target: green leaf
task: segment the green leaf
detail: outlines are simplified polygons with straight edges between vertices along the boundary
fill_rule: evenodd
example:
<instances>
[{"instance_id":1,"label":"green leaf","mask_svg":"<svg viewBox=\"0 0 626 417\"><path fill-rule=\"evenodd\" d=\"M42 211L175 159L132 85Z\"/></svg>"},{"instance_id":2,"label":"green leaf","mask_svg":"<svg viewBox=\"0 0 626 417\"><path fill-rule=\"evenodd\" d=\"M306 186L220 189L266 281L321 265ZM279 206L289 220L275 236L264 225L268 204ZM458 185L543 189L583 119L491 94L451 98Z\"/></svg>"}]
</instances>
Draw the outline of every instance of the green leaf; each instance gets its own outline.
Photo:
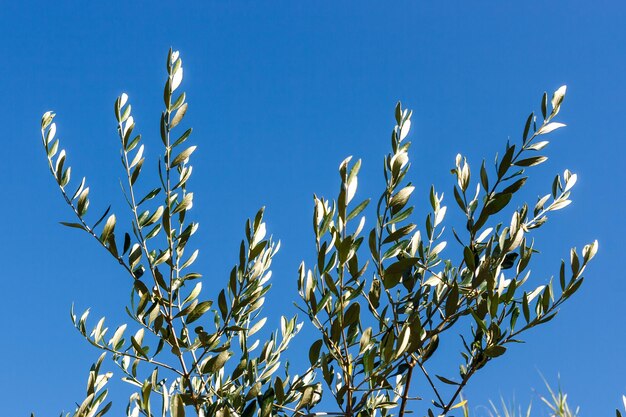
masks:
<instances>
[{"instance_id":1,"label":"green leaf","mask_svg":"<svg viewBox=\"0 0 626 417\"><path fill-rule=\"evenodd\" d=\"M359 352L360 354L364 352L370 344L371 339L372 335L372 329L373 328L369 327L368 328L364 330L360 338L359 343Z\"/></svg>"},{"instance_id":2,"label":"green leaf","mask_svg":"<svg viewBox=\"0 0 626 417\"><path fill-rule=\"evenodd\" d=\"M147 359L148 357L143 348L140 344L135 338L134 336L131 336L131 342L134 349L136 350L139 355Z\"/></svg>"},{"instance_id":3,"label":"green leaf","mask_svg":"<svg viewBox=\"0 0 626 417\"><path fill-rule=\"evenodd\" d=\"M487 192L489 191L489 185L488 176L485 165L485 161L483 160L480 171L481 184L482 184L484 190Z\"/></svg>"},{"instance_id":4,"label":"green leaf","mask_svg":"<svg viewBox=\"0 0 626 417\"><path fill-rule=\"evenodd\" d=\"M460 384L454 381L439 375L436 375L437 378L441 381L446 384L453 385L457 386L460 385Z\"/></svg>"},{"instance_id":5,"label":"green leaf","mask_svg":"<svg viewBox=\"0 0 626 417\"><path fill-rule=\"evenodd\" d=\"M357 206L352 210L350 212L347 217L347 221L351 220L356 217L366 208L370 201L370 199L366 199Z\"/></svg>"},{"instance_id":6,"label":"green leaf","mask_svg":"<svg viewBox=\"0 0 626 417\"><path fill-rule=\"evenodd\" d=\"M84 216L84 215L87 211L89 204L88 196L89 194L89 187L86 187L81 193L78 199L78 203L77 210L80 217Z\"/></svg>"},{"instance_id":7,"label":"green leaf","mask_svg":"<svg viewBox=\"0 0 626 417\"><path fill-rule=\"evenodd\" d=\"M459 291L458 284L454 283L447 297L445 308L446 316L450 317L457 311L459 298Z\"/></svg>"},{"instance_id":8,"label":"green leaf","mask_svg":"<svg viewBox=\"0 0 626 417\"><path fill-rule=\"evenodd\" d=\"M172 146L173 147L175 147L179 145L185 141L189 137L192 132L193 128L189 128L176 140Z\"/></svg>"},{"instance_id":9,"label":"green leaf","mask_svg":"<svg viewBox=\"0 0 626 417\"><path fill-rule=\"evenodd\" d=\"M397 214L394 214L390 220L384 225L387 226L398 223L408 218L412 213L415 207L411 206L405 210Z\"/></svg>"},{"instance_id":10,"label":"green leaf","mask_svg":"<svg viewBox=\"0 0 626 417\"><path fill-rule=\"evenodd\" d=\"M466 246L463 251L464 259L465 262L470 271L475 271L476 269L474 254L470 248Z\"/></svg>"},{"instance_id":11,"label":"green leaf","mask_svg":"<svg viewBox=\"0 0 626 417\"><path fill-rule=\"evenodd\" d=\"M344 320L344 327L346 327L352 324L357 323L360 321L360 305L356 302L350 305L345 313Z\"/></svg>"},{"instance_id":12,"label":"green leaf","mask_svg":"<svg viewBox=\"0 0 626 417\"><path fill-rule=\"evenodd\" d=\"M552 122L541 127L537 133L537 135L547 134L553 131L566 126L566 125L562 123Z\"/></svg>"},{"instance_id":13,"label":"green leaf","mask_svg":"<svg viewBox=\"0 0 626 417\"><path fill-rule=\"evenodd\" d=\"M171 162L170 167L170 168L174 168L182 163L191 156L191 154L195 151L197 147L195 146L190 146L175 157L173 161Z\"/></svg>"},{"instance_id":14,"label":"green leaf","mask_svg":"<svg viewBox=\"0 0 626 417\"><path fill-rule=\"evenodd\" d=\"M184 210L186 210L192 206L193 202L193 193L187 193L183 199L176 207L172 212L172 214L175 214Z\"/></svg>"},{"instance_id":15,"label":"green leaf","mask_svg":"<svg viewBox=\"0 0 626 417\"><path fill-rule=\"evenodd\" d=\"M317 340L311 344L309 351L309 359L311 366L315 366L319 358L321 349L323 343L322 339Z\"/></svg>"},{"instance_id":16,"label":"green leaf","mask_svg":"<svg viewBox=\"0 0 626 417\"><path fill-rule=\"evenodd\" d=\"M510 185L505 188L502 192L503 193L513 194L519 190L525 183L526 182L528 177L522 177Z\"/></svg>"},{"instance_id":17,"label":"green leaf","mask_svg":"<svg viewBox=\"0 0 626 417\"><path fill-rule=\"evenodd\" d=\"M208 360L201 369L202 373L209 373L214 374L223 368L225 364L231 356L232 352L225 350Z\"/></svg>"},{"instance_id":18,"label":"green leaf","mask_svg":"<svg viewBox=\"0 0 626 417\"><path fill-rule=\"evenodd\" d=\"M177 111L173 118L172 119L170 125L171 129L178 125L183 118L187 110L188 104L184 103Z\"/></svg>"},{"instance_id":19,"label":"green leaf","mask_svg":"<svg viewBox=\"0 0 626 417\"><path fill-rule=\"evenodd\" d=\"M414 224L410 224L405 226L404 226L396 230L390 234L384 239L382 243L385 244L399 240L404 237L411 233L416 227L416 225Z\"/></svg>"},{"instance_id":20,"label":"green leaf","mask_svg":"<svg viewBox=\"0 0 626 417\"><path fill-rule=\"evenodd\" d=\"M392 208L392 213L395 213L401 210L406 204L415 187L411 186L407 186L402 189L393 196L392 197L388 205Z\"/></svg>"},{"instance_id":21,"label":"green leaf","mask_svg":"<svg viewBox=\"0 0 626 417\"><path fill-rule=\"evenodd\" d=\"M535 166L540 164L546 161L548 158L544 156L534 156L536 157L532 157L521 160L515 162L514 165L518 166L527 167Z\"/></svg>"},{"instance_id":22,"label":"green leaf","mask_svg":"<svg viewBox=\"0 0 626 417\"><path fill-rule=\"evenodd\" d=\"M455 200L460 208L464 213L467 209L467 208L459 190L459 188L455 185L453 189L454 193Z\"/></svg>"},{"instance_id":23,"label":"green leaf","mask_svg":"<svg viewBox=\"0 0 626 417\"><path fill-rule=\"evenodd\" d=\"M160 193L161 189L160 187L158 188L156 188L151 191L138 202L140 203L137 203L137 206L139 206L143 203L154 198L155 197Z\"/></svg>"},{"instance_id":24,"label":"green leaf","mask_svg":"<svg viewBox=\"0 0 626 417\"><path fill-rule=\"evenodd\" d=\"M60 224L61 224L68 227L75 228L83 230L85 230L84 226L83 225L79 223L67 222L60 222Z\"/></svg>"},{"instance_id":25,"label":"green leaf","mask_svg":"<svg viewBox=\"0 0 626 417\"><path fill-rule=\"evenodd\" d=\"M172 105L170 111L174 111L180 107L185 101L186 97L186 93L184 92L179 95L179 96Z\"/></svg>"},{"instance_id":26,"label":"green leaf","mask_svg":"<svg viewBox=\"0 0 626 417\"><path fill-rule=\"evenodd\" d=\"M582 284L584 280L584 278L580 278L567 288L563 294L564 297L569 297L575 293L578 290Z\"/></svg>"},{"instance_id":27,"label":"green leaf","mask_svg":"<svg viewBox=\"0 0 626 417\"><path fill-rule=\"evenodd\" d=\"M527 323L530 321L530 311L528 297L527 293L525 292L523 296L522 304L524 317Z\"/></svg>"},{"instance_id":28,"label":"green leaf","mask_svg":"<svg viewBox=\"0 0 626 417\"><path fill-rule=\"evenodd\" d=\"M127 233L125 233L123 247L123 254L125 254L128 250L130 248L131 240L130 235Z\"/></svg>"},{"instance_id":29,"label":"green leaf","mask_svg":"<svg viewBox=\"0 0 626 417\"><path fill-rule=\"evenodd\" d=\"M212 301L205 301L200 303L199 303L189 314L186 319L187 324L189 324L197 320L198 319L209 310L212 305Z\"/></svg>"},{"instance_id":30,"label":"green leaf","mask_svg":"<svg viewBox=\"0 0 626 417\"><path fill-rule=\"evenodd\" d=\"M172 417L185 417L185 413L184 404L182 398L180 394L174 394L174 395L171 400L170 410L171 416Z\"/></svg>"},{"instance_id":31,"label":"green leaf","mask_svg":"<svg viewBox=\"0 0 626 417\"><path fill-rule=\"evenodd\" d=\"M512 160L514 156L515 149L515 145L508 147L502 159L498 168L498 177L501 178L505 175L508 169L510 168Z\"/></svg>"},{"instance_id":32,"label":"green leaf","mask_svg":"<svg viewBox=\"0 0 626 417\"><path fill-rule=\"evenodd\" d=\"M525 124L523 135L523 142L525 143L528 138L528 136L532 122L534 118L534 112L529 115Z\"/></svg>"},{"instance_id":33,"label":"green leaf","mask_svg":"<svg viewBox=\"0 0 626 417\"><path fill-rule=\"evenodd\" d=\"M484 209L487 214L492 215L497 213L503 209L511 201L512 194L508 193L498 193L490 200L489 200Z\"/></svg>"},{"instance_id":34,"label":"green leaf","mask_svg":"<svg viewBox=\"0 0 626 417\"><path fill-rule=\"evenodd\" d=\"M218 305L221 314L224 319L226 318L228 311L228 307L227 305L225 291L223 290L219 293L218 298Z\"/></svg>"},{"instance_id":35,"label":"green leaf","mask_svg":"<svg viewBox=\"0 0 626 417\"><path fill-rule=\"evenodd\" d=\"M503 346L495 345L487 348L484 352L488 357L493 358L503 355L506 351L506 348Z\"/></svg>"},{"instance_id":36,"label":"green leaf","mask_svg":"<svg viewBox=\"0 0 626 417\"><path fill-rule=\"evenodd\" d=\"M115 231L114 230L116 222L116 217L113 213L107 220L103 228L102 235L101 233L100 239L102 242L106 242L111 234Z\"/></svg>"}]
</instances>

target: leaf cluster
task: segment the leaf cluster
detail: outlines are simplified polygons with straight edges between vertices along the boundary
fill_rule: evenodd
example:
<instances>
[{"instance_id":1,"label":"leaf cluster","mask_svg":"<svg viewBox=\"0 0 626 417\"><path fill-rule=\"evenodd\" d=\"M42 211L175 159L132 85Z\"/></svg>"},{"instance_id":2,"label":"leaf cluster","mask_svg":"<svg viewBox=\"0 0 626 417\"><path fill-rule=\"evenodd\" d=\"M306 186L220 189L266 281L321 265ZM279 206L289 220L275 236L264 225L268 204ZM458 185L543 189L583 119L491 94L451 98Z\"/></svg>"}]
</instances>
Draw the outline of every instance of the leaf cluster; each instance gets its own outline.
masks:
<instances>
[{"instance_id":1,"label":"leaf cluster","mask_svg":"<svg viewBox=\"0 0 626 417\"><path fill-rule=\"evenodd\" d=\"M401 416L414 411L418 400L430 398L424 413L430 417L447 415L466 404L459 396L474 374L489 362L504 355L511 344L520 342L522 334L555 318L559 307L580 288L587 265L597 252L597 241L584 247L580 253L572 248L568 263L562 260L557 279L531 286L529 265L536 252L532 232L546 223L548 214L567 207L577 176L567 170L553 179L550 192L531 205L524 202L512 209L532 167L546 162L547 135L565 125L556 121L567 88L561 87L552 96L550 113L547 93L541 99L541 123L533 112L527 117L520 143L508 143L490 168L484 160L474 181L469 162L459 154L452 168L454 204L465 218L462 229L450 229L455 241L448 245L444 223L448 209L443 195L432 186L428 198L429 212L424 220L415 219L409 155L412 112L397 103L390 151L383 164L385 187L376 201L373 226L366 226L365 214L371 199L356 200L361 162L346 158L339 166L340 187L335 200L314 196L313 227L316 255L309 268L302 262L297 283L301 302L299 307L317 332L308 352L308 363L301 375L292 375L281 357L303 325L294 317L281 317L280 329L260 338L267 319L261 313L270 284L272 260L281 245L267 236L263 208L246 223L237 261L215 299L204 296L202 275L192 268L199 254L191 241L199 226L189 218L195 196L189 188L195 146L186 144L193 129L181 130L188 107L185 93L180 91L184 68L178 52L168 51L160 130L163 153L159 156L157 184L144 185L144 144L135 123L128 95L119 95L114 105L125 182L122 187L132 222L124 231L109 207L95 219L89 218L90 190L84 178L73 188L65 150L61 148L52 111L42 115L41 134L51 173L76 220L62 224L85 231L119 263L130 279L131 295L126 312L131 320L110 331L104 318L90 324L88 310L78 316L72 308L72 323L90 344L110 355L126 382L136 387L127 405L127 416L255 416L314 416L323 396L332 398L336 411L323 411L325 415L359 416ZM104 353L90 371L87 396L71 415L75 417L100 417L110 409L105 386L112 374L99 372ZM457 372L434 370L431 361L451 333L458 334L460 359ZM420 390L411 385L418 377Z\"/></svg>"}]
</instances>

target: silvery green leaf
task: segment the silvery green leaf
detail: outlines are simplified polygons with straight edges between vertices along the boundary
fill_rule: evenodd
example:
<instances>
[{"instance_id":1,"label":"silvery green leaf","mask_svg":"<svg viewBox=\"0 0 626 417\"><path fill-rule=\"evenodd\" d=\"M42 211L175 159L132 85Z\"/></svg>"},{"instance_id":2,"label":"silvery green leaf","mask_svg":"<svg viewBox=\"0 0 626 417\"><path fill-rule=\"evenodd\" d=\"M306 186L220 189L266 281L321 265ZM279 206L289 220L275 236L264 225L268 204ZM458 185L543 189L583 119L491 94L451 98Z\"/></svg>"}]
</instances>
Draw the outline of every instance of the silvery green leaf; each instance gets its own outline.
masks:
<instances>
[{"instance_id":1,"label":"silvery green leaf","mask_svg":"<svg viewBox=\"0 0 626 417\"><path fill-rule=\"evenodd\" d=\"M565 124L556 122L551 122L541 127L537 133L537 135L547 134L553 131L566 126Z\"/></svg>"}]
</instances>

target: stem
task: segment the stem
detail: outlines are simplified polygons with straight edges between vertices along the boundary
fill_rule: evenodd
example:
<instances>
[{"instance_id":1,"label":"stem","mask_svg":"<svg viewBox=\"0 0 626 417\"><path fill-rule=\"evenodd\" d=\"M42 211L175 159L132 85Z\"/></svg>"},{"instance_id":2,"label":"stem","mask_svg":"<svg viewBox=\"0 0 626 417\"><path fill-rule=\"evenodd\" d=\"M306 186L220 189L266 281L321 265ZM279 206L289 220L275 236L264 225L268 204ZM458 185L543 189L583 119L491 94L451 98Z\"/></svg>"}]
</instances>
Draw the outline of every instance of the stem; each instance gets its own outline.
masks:
<instances>
[{"instance_id":1,"label":"stem","mask_svg":"<svg viewBox=\"0 0 626 417\"><path fill-rule=\"evenodd\" d=\"M409 365L409 370L408 368L407 375L405 385L403 392L402 397L399 413L399 417L403 417L405 414L405 409L407 404L409 391L413 372L416 361L412 361Z\"/></svg>"},{"instance_id":2,"label":"stem","mask_svg":"<svg viewBox=\"0 0 626 417\"><path fill-rule=\"evenodd\" d=\"M98 241L98 243L110 253L124 268L134 279L134 274L128 265L123 260L122 256L116 256L112 253L109 250L106 246L95 233L91 227L86 223L83 217L79 214L78 210L75 206L72 201L67 194L64 187L58 184L65 201L70 207L76 216L85 231ZM56 178L55 170L50 157L48 157L49 168L52 175ZM42 130L42 137L44 134ZM47 151L47 144L46 149Z\"/></svg>"},{"instance_id":3,"label":"stem","mask_svg":"<svg viewBox=\"0 0 626 417\"><path fill-rule=\"evenodd\" d=\"M444 402L437 389L433 381L430 377L423 364L419 361L415 362L417 363L425 376L428 382L436 396L438 400L442 405Z\"/></svg>"}]
</instances>

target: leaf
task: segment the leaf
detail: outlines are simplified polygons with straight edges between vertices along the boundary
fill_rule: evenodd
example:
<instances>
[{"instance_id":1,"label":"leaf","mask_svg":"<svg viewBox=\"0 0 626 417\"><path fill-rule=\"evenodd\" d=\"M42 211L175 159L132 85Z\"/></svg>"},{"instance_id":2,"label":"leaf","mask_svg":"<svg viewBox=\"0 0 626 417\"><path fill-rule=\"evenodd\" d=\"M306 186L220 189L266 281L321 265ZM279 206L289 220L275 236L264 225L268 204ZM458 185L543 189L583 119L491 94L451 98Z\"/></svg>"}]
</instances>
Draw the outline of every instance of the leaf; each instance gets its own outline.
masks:
<instances>
[{"instance_id":1,"label":"leaf","mask_svg":"<svg viewBox=\"0 0 626 417\"><path fill-rule=\"evenodd\" d=\"M465 246L463 251L464 259L465 262L470 271L475 271L476 267L474 258L474 254L471 249L470 247Z\"/></svg>"},{"instance_id":2,"label":"leaf","mask_svg":"<svg viewBox=\"0 0 626 417\"><path fill-rule=\"evenodd\" d=\"M406 325L402 330L397 341L397 345L395 355L396 359L400 357L405 353L409 346L411 338L411 334L410 327Z\"/></svg>"},{"instance_id":3,"label":"leaf","mask_svg":"<svg viewBox=\"0 0 626 417\"><path fill-rule=\"evenodd\" d=\"M101 233L100 239L102 242L106 242L109 237L110 234L113 233L115 227L116 221L116 217L113 213L107 220L103 228L102 235Z\"/></svg>"},{"instance_id":4,"label":"leaf","mask_svg":"<svg viewBox=\"0 0 626 417\"><path fill-rule=\"evenodd\" d=\"M534 156L536 157L532 157L520 160L515 162L514 165L518 166L527 167L535 166L540 164L546 161L548 158L544 156Z\"/></svg>"},{"instance_id":5,"label":"leaf","mask_svg":"<svg viewBox=\"0 0 626 417\"><path fill-rule=\"evenodd\" d=\"M309 359L311 366L315 366L319 358L321 349L323 343L322 339L319 339L312 343L310 347L309 352Z\"/></svg>"},{"instance_id":6,"label":"leaf","mask_svg":"<svg viewBox=\"0 0 626 417\"><path fill-rule=\"evenodd\" d=\"M73 195L71 199L71 201L75 200L82 192L84 188L86 180L85 176L84 178L83 176L81 183Z\"/></svg>"},{"instance_id":7,"label":"leaf","mask_svg":"<svg viewBox=\"0 0 626 417\"><path fill-rule=\"evenodd\" d=\"M175 72L173 77L172 78L171 91L175 91L178 88L182 81L183 77L183 68L181 67Z\"/></svg>"},{"instance_id":8,"label":"leaf","mask_svg":"<svg viewBox=\"0 0 626 417\"><path fill-rule=\"evenodd\" d=\"M488 357L493 358L503 355L506 351L506 348L503 346L495 345L487 348L484 352Z\"/></svg>"},{"instance_id":9,"label":"leaf","mask_svg":"<svg viewBox=\"0 0 626 417\"><path fill-rule=\"evenodd\" d=\"M347 221L351 220L357 216L366 208L370 201L370 199L366 199L357 206L349 213L347 217Z\"/></svg>"},{"instance_id":10,"label":"leaf","mask_svg":"<svg viewBox=\"0 0 626 417\"><path fill-rule=\"evenodd\" d=\"M402 125L401 131L400 133L400 137L399 141L401 141L405 139L408 134L410 130L411 125L411 121L410 120L406 120Z\"/></svg>"},{"instance_id":11,"label":"leaf","mask_svg":"<svg viewBox=\"0 0 626 417\"><path fill-rule=\"evenodd\" d=\"M373 328L369 327L368 328L364 330L360 338L359 345L359 353L363 353L367 348L370 344L371 339L372 335L372 329Z\"/></svg>"},{"instance_id":12,"label":"leaf","mask_svg":"<svg viewBox=\"0 0 626 417\"><path fill-rule=\"evenodd\" d=\"M83 216L86 212L88 208L89 204L88 196L89 194L89 187L86 187L81 193L78 199L78 205L77 209L79 216Z\"/></svg>"},{"instance_id":13,"label":"leaf","mask_svg":"<svg viewBox=\"0 0 626 417\"><path fill-rule=\"evenodd\" d=\"M484 190L487 192L489 191L489 185L488 176L485 165L485 161L483 160L480 171L481 184L482 184Z\"/></svg>"},{"instance_id":14,"label":"leaf","mask_svg":"<svg viewBox=\"0 0 626 417\"><path fill-rule=\"evenodd\" d=\"M498 178L502 178L510 167L514 156L515 149L515 145L508 147L502 159L498 168Z\"/></svg>"},{"instance_id":15,"label":"leaf","mask_svg":"<svg viewBox=\"0 0 626 417\"><path fill-rule=\"evenodd\" d=\"M511 200L512 194L508 193L498 193L494 195L493 199L489 200L484 209L487 214L492 215L497 213L503 209Z\"/></svg>"},{"instance_id":16,"label":"leaf","mask_svg":"<svg viewBox=\"0 0 626 417\"><path fill-rule=\"evenodd\" d=\"M360 322L360 306L358 303L354 303L350 305L345 313L344 320L344 324L343 322L344 327Z\"/></svg>"},{"instance_id":17,"label":"leaf","mask_svg":"<svg viewBox=\"0 0 626 417\"><path fill-rule=\"evenodd\" d=\"M61 222L59 223L67 227L75 228L83 230L85 230L84 226L83 225L79 223L67 222Z\"/></svg>"},{"instance_id":18,"label":"leaf","mask_svg":"<svg viewBox=\"0 0 626 417\"><path fill-rule=\"evenodd\" d=\"M226 317L228 312L228 308L226 298L225 291L223 290L219 293L218 298L218 306L223 319L224 318Z\"/></svg>"},{"instance_id":19,"label":"leaf","mask_svg":"<svg viewBox=\"0 0 626 417\"><path fill-rule=\"evenodd\" d=\"M128 167L132 169L135 165L137 165L142 158L143 158L144 146L143 144L142 144L137 152L130 165Z\"/></svg>"},{"instance_id":20,"label":"leaf","mask_svg":"<svg viewBox=\"0 0 626 417\"><path fill-rule=\"evenodd\" d=\"M109 206L98 220L92 227L92 229L95 229L105 218L109 212L111 208L111 206Z\"/></svg>"},{"instance_id":21,"label":"leaf","mask_svg":"<svg viewBox=\"0 0 626 417\"><path fill-rule=\"evenodd\" d=\"M437 255L444 250L447 245L447 243L448 242L444 241L439 243L430 251L431 256Z\"/></svg>"},{"instance_id":22,"label":"leaf","mask_svg":"<svg viewBox=\"0 0 626 417\"><path fill-rule=\"evenodd\" d=\"M567 288L563 294L563 296L567 298L574 294L580 287L582 284L584 280L584 278L580 278Z\"/></svg>"},{"instance_id":23,"label":"leaf","mask_svg":"<svg viewBox=\"0 0 626 417\"><path fill-rule=\"evenodd\" d=\"M186 268L195 262L196 259L199 253L199 251L200 250L196 249L191 256L179 269L181 270Z\"/></svg>"},{"instance_id":24,"label":"leaf","mask_svg":"<svg viewBox=\"0 0 626 417\"><path fill-rule=\"evenodd\" d=\"M396 208L395 212L399 211L407 202L409 198L415 187L411 186L407 186L402 189L392 197L389 203L389 207Z\"/></svg>"},{"instance_id":25,"label":"leaf","mask_svg":"<svg viewBox=\"0 0 626 417\"><path fill-rule=\"evenodd\" d=\"M110 345L115 349L123 334L126 329L127 325L123 324L124 325L119 326L117 330L115 332L112 338L110 339L109 344Z\"/></svg>"},{"instance_id":26,"label":"leaf","mask_svg":"<svg viewBox=\"0 0 626 417\"><path fill-rule=\"evenodd\" d=\"M173 147L175 147L179 145L185 141L190 135L192 132L192 128L189 128L176 140L172 146Z\"/></svg>"},{"instance_id":27,"label":"leaf","mask_svg":"<svg viewBox=\"0 0 626 417\"><path fill-rule=\"evenodd\" d=\"M525 183L526 182L528 177L522 177L510 185L505 188L502 192L505 193L513 194L519 190Z\"/></svg>"},{"instance_id":28,"label":"leaf","mask_svg":"<svg viewBox=\"0 0 626 417\"><path fill-rule=\"evenodd\" d=\"M397 241L401 239L409 234L416 228L416 224L409 224L407 225L402 227L396 230L390 234L383 240L382 244L386 244L392 242Z\"/></svg>"},{"instance_id":29,"label":"leaf","mask_svg":"<svg viewBox=\"0 0 626 417\"><path fill-rule=\"evenodd\" d=\"M133 347L137 352L139 355L147 359L148 359L148 357L144 351L143 347L140 344L135 338L134 336L131 336L131 342Z\"/></svg>"},{"instance_id":30,"label":"leaf","mask_svg":"<svg viewBox=\"0 0 626 417\"><path fill-rule=\"evenodd\" d=\"M525 148L528 150L541 150L545 148L549 143L549 141L540 141L532 144Z\"/></svg>"},{"instance_id":31,"label":"leaf","mask_svg":"<svg viewBox=\"0 0 626 417\"><path fill-rule=\"evenodd\" d=\"M437 378L441 381L446 384L453 385L457 386L460 385L460 384L454 381L439 375L436 375Z\"/></svg>"},{"instance_id":32,"label":"leaf","mask_svg":"<svg viewBox=\"0 0 626 417\"><path fill-rule=\"evenodd\" d=\"M123 247L123 254L125 254L128 250L130 248L131 240L130 235L127 233L125 233Z\"/></svg>"},{"instance_id":33,"label":"leaf","mask_svg":"<svg viewBox=\"0 0 626 417\"><path fill-rule=\"evenodd\" d=\"M566 207L571 204L572 201L570 200L559 200L561 201L557 201L550 206L549 209L551 211L555 211Z\"/></svg>"},{"instance_id":34,"label":"leaf","mask_svg":"<svg viewBox=\"0 0 626 417\"><path fill-rule=\"evenodd\" d=\"M152 199L160 193L161 189L162 188L156 188L151 191L138 202L140 203L137 203L137 206L139 206L145 202Z\"/></svg>"},{"instance_id":35,"label":"leaf","mask_svg":"<svg viewBox=\"0 0 626 417\"><path fill-rule=\"evenodd\" d=\"M519 255L518 253L512 252L513 253L508 253L505 257L500 267L504 270L509 269L513 267L515 261Z\"/></svg>"},{"instance_id":36,"label":"leaf","mask_svg":"<svg viewBox=\"0 0 626 417\"><path fill-rule=\"evenodd\" d=\"M554 92L551 102L552 108L553 108L552 112L552 116L554 116L559 113L560 106L564 98L566 93L567 87L565 84L558 89Z\"/></svg>"},{"instance_id":37,"label":"leaf","mask_svg":"<svg viewBox=\"0 0 626 417\"><path fill-rule=\"evenodd\" d=\"M191 154L195 151L197 147L195 146L191 146L183 151L178 155L173 160L170 165L170 168L174 168L182 163L191 156Z\"/></svg>"},{"instance_id":38,"label":"leaf","mask_svg":"<svg viewBox=\"0 0 626 417\"><path fill-rule=\"evenodd\" d=\"M177 111L171 121L170 125L171 129L178 125L183 118L187 110L188 104L184 103Z\"/></svg>"},{"instance_id":39,"label":"leaf","mask_svg":"<svg viewBox=\"0 0 626 417\"><path fill-rule=\"evenodd\" d=\"M446 301L445 310L446 316L449 317L453 315L453 314L457 312L459 297L459 289L457 284L455 283L452 287Z\"/></svg>"},{"instance_id":40,"label":"leaf","mask_svg":"<svg viewBox=\"0 0 626 417\"><path fill-rule=\"evenodd\" d=\"M209 310L212 305L212 301L205 301L200 303L199 303L189 314L186 319L187 324L189 324L197 320L198 319Z\"/></svg>"},{"instance_id":41,"label":"leaf","mask_svg":"<svg viewBox=\"0 0 626 417\"><path fill-rule=\"evenodd\" d=\"M232 354L230 351L224 350L217 355L208 360L201 369L202 373L212 373L212 374L216 373L223 368L225 364Z\"/></svg>"},{"instance_id":42,"label":"leaf","mask_svg":"<svg viewBox=\"0 0 626 417\"><path fill-rule=\"evenodd\" d=\"M523 142L526 143L532 122L534 118L534 113L531 113L528 117L526 122L525 125L523 135Z\"/></svg>"},{"instance_id":43,"label":"leaf","mask_svg":"<svg viewBox=\"0 0 626 417\"><path fill-rule=\"evenodd\" d=\"M193 193L187 193L183 199L176 207L171 214L175 214L184 210L186 210L192 207L193 203Z\"/></svg>"},{"instance_id":44,"label":"leaf","mask_svg":"<svg viewBox=\"0 0 626 417\"><path fill-rule=\"evenodd\" d=\"M551 122L541 127L537 133L537 135L547 134L555 130L566 126L565 124L556 122Z\"/></svg>"},{"instance_id":45,"label":"leaf","mask_svg":"<svg viewBox=\"0 0 626 417\"><path fill-rule=\"evenodd\" d=\"M186 97L186 93L184 92L179 95L179 96L172 105L170 111L174 111L179 108L182 104L184 104Z\"/></svg>"},{"instance_id":46,"label":"leaf","mask_svg":"<svg viewBox=\"0 0 626 417\"><path fill-rule=\"evenodd\" d=\"M397 214L394 214L392 218L384 225L387 226L398 223L402 221L407 219L412 213L414 209L414 207L410 206L405 210Z\"/></svg>"},{"instance_id":47,"label":"leaf","mask_svg":"<svg viewBox=\"0 0 626 417\"><path fill-rule=\"evenodd\" d=\"M180 394L176 394L172 397L171 401L170 408L171 417L185 417L185 413L184 404L182 398Z\"/></svg>"}]
</instances>

